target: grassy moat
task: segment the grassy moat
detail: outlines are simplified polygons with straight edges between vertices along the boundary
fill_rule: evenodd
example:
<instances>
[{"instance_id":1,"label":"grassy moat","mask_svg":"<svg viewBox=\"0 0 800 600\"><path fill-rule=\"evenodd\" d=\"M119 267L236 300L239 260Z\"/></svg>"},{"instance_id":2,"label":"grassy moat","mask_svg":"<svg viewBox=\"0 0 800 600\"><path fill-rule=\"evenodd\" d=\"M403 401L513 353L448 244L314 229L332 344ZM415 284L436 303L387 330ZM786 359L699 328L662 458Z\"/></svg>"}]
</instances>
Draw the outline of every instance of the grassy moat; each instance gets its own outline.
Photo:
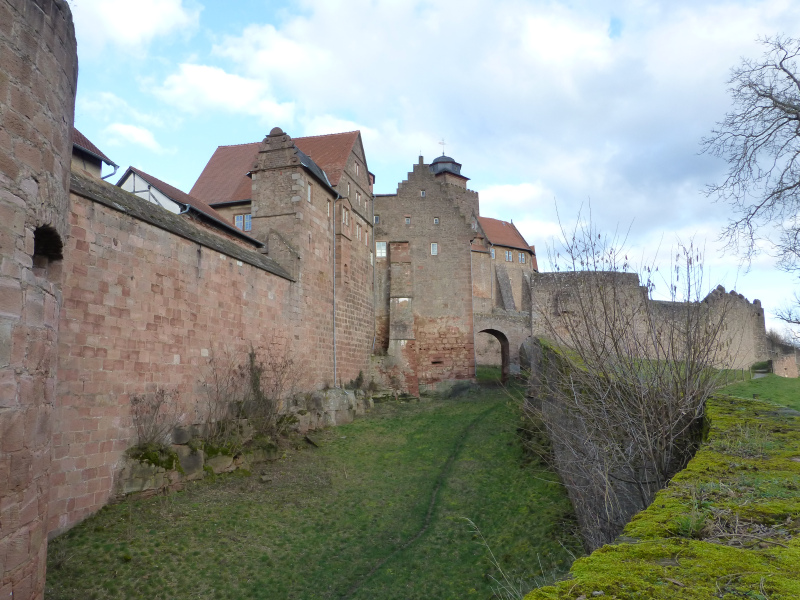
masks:
<instances>
[{"instance_id":1,"label":"grassy moat","mask_svg":"<svg viewBox=\"0 0 800 600\"><path fill-rule=\"evenodd\" d=\"M259 466L249 477L232 475L190 485L183 492L113 505L49 543L47 599L138 598L268 598L272 599L375 598L491 598L501 576L480 539L464 518L474 521L506 574L524 582L523 591L566 571L579 549L568 500L553 473L525 456L517 430L521 422L518 408L500 388L482 388L450 399L436 398L410 404L385 403L352 424L315 433L316 448L301 440L281 460Z\"/></svg>"}]
</instances>

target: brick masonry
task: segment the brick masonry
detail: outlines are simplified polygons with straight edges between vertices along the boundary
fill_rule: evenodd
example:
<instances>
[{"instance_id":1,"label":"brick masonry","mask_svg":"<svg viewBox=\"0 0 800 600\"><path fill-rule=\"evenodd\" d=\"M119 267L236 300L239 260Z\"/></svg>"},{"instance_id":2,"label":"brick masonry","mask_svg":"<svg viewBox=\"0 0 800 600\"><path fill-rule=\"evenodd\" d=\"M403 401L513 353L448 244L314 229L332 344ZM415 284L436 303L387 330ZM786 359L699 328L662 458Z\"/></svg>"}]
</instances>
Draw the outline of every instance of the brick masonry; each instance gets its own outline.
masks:
<instances>
[{"instance_id":1,"label":"brick masonry","mask_svg":"<svg viewBox=\"0 0 800 600\"><path fill-rule=\"evenodd\" d=\"M70 11L66 3L58 0L0 0L0 597L22 599L43 597L46 549L47 494L50 469L56 372L57 323L61 293L61 274L57 259L59 238L66 238L71 135L77 74L76 44ZM49 246L40 243L47 237L53 243Z\"/></svg>"}]
</instances>

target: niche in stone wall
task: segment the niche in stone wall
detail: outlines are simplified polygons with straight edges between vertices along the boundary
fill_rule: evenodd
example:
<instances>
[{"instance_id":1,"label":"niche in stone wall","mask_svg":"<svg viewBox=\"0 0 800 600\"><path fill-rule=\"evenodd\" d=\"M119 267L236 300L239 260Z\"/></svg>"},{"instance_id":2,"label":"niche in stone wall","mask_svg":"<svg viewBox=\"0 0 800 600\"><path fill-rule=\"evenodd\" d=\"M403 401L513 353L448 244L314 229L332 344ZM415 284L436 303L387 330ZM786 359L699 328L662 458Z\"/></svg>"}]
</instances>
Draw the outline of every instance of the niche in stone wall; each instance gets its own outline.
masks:
<instances>
[{"instance_id":1,"label":"niche in stone wall","mask_svg":"<svg viewBox=\"0 0 800 600\"><path fill-rule=\"evenodd\" d=\"M56 269L54 263L60 263L63 258L63 243L57 231L51 225L44 225L37 228L34 232L34 244L33 265L35 274L46 278L52 280L58 276L60 269Z\"/></svg>"}]
</instances>

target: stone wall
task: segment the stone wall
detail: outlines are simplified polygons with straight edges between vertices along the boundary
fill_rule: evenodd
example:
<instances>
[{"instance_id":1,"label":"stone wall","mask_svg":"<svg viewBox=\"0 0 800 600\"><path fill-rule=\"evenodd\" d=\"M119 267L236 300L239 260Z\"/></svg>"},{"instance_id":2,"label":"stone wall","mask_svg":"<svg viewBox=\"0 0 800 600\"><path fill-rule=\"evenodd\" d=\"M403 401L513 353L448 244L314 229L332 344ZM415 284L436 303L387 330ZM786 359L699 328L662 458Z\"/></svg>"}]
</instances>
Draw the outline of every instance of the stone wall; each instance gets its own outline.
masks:
<instances>
[{"instance_id":1,"label":"stone wall","mask_svg":"<svg viewBox=\"0 0 800 600\"><path fill-rule=\"evenodd\" d=\"M400 184L396 195L375 197L375 212L380 221L375 227L375 242L387 242L389 255L376 261L376 323L392 365L407 365L415 374L421 390L435 387L438 383L474 377L474 345L472 315L471 241L475 234L472 224L472 212L465 214L477 207L477 193L433 175L420 156L420 161ZM437 243L437 255L432 254L431 243ZM385 338L387 320L389 336Z\"/></svg>"},{"instance_id":2,"label":"stone wall","mask_svg":"<svg viewBox=\"0 0 800 600\"><path fill-rule=\"evenodd\" d=\"M51 445L51 433L58 428L53 419L56 380L57 318L61 296L60 246L67 233L69 165L77 72L76 42L69 7L61 0L0 0L0 597L17 599L42 598L44 585Z\"/></svg>"},{"instance_id":3,"label":"stone wall","mask_svg":"<svg viewBox=\"0 0 800 600\"><path fill-rule=\"evenodd\" d=\"M53 460L49 531L53 534L70 527L104 505L114 495L114 480L125 450L136 443L129 411L131 396L163 389L177 393L183 422L193 423L202 416L204 396L203 379L211 358L227 352L242 358L251 346L281 355L289 353L302 365L315 360L313 347L294 339L292 281L271 260L244 246L214 235L184 219L107 184L73 176L70 234L64 249L64 301L60 316L59 361L56 419L60 426L53 432ZM306 390L317 382L299 370L297 385Z\"/></svg>"}]
</instances>

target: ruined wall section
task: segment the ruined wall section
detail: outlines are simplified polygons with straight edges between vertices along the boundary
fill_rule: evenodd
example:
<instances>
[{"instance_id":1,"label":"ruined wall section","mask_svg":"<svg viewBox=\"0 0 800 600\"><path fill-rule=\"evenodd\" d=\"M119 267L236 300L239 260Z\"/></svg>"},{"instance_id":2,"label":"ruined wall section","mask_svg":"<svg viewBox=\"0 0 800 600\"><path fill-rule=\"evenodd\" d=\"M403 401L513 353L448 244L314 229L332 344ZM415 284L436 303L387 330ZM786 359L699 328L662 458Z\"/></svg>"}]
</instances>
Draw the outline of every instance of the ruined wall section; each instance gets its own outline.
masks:
<instances>
[{"instance_id":1,"label":"ruined wall section","mask_svg":"<svg viewBox=\"0 0 800 600\"><path fill-rule=\"evenodd\" d=\"M213 356L243 357L250 347L268 348L270 352L300 356L314 352L293 339L294 319L290 279L270 271L275 269L263 255L207 233L183 219L109 185L74 177L70 217L71 234L64 249L65 299L60 315L59 370L56 418L59 426L53 433L53 459L49 530L53 535L70 527L106 504L115 490L114 479L125 450L136 443L130 415L130 397L163 389L177 394L184 423L201 422L206 398L203 383Z\"/></svg>"},{"instance_id":2,"label":"ruined wall section","mask_svg":"<svg viewBox=\"0 0 800 600\"><path fill-rule=\"evenodd\" d=\"M459 206L459 199L473 201L477 194L450 184L442 184L433 176L428 165L421 160L399 186L397 196L375 196L375 212L380 218L380 224L375 226L375 241L392 243L407 242L412 285L411 302L414 320L413 345L417 376L422 390L433 387L440 382L474 377L474 355L470 243L475 234L470 215L465 215ZM378 262L383 275L378 275L379 282L388 281L392 303L396 296L394 288L395 259L390 256L388 261ZM389 353L392 353L393 328L389 306L377 307L379 329L381 316L389 312ZM378 297L385 298L385 289L379 289ZM436 254L431 253L435 242ZM409 343L404 350L408 354Z\"/></svg>"},{"instance_id":3,"label":"ruined wall section","mask_svg":"<svg viewBox=\"0 0 800 600\"><path fill-rule=\"evenodd\" d=\"M719 326L718 347L713 356L716 366L735 369L748 368L755 362L767 359L766 336L764 312L758 299L751 303L743 296L733 291L727 294L721 285L699 303L668 302L649 299L645 288L640 286L636 273L569 273L533 273L531 277L532 319L532 335L550 337L549 326L555 326L560 335L565 336L564 320L592 306L591 296L602 280L607 293L615 295L615 303L621 314L631 315L635 322L634 331L638 332L640 343L646 346L652 334L646 315L651 315L650 322L655 331L663 332L660 336L661 353L670 352L668 335L673 327L680 327L690 307L702 312L694 318L704 319L714 327Z\"/></svg>"},{"instance_id":4,"label":"ruined wall section","mask_svg":"<svg viewBox=\"0 0 800 600\"><path fill-rule=\"evenodd\" d=\"M67 234L68 184L77 71L76 41L68 4L59 0L0 0L0 597L24 600L43 597L46 562L47 501L51 463L51 434L56 427L53 415L58 334L57 317L61 300L61 245Z\"/></svg>"}]
</instances>

